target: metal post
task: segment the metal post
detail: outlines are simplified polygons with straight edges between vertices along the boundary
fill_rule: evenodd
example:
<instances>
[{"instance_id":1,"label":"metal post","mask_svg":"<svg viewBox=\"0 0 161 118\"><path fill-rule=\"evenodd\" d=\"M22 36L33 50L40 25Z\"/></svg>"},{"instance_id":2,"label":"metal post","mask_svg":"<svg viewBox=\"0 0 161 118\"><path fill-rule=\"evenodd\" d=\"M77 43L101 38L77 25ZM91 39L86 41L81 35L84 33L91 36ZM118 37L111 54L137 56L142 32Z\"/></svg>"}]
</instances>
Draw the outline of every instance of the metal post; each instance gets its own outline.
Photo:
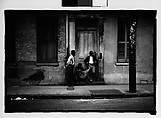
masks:
<instances>
[{"instance_id":1,"label":"metal post","mask_svg":"<svg viewBox=\"0 0 161 118\"><path fill-rule=\"evenodd\" d=\"M132 23L131 21L130 30L130 34L129 39L130 37L129 46L129 92L136 92L136 23L134 20Z\"/></svg>"}]
</instances>

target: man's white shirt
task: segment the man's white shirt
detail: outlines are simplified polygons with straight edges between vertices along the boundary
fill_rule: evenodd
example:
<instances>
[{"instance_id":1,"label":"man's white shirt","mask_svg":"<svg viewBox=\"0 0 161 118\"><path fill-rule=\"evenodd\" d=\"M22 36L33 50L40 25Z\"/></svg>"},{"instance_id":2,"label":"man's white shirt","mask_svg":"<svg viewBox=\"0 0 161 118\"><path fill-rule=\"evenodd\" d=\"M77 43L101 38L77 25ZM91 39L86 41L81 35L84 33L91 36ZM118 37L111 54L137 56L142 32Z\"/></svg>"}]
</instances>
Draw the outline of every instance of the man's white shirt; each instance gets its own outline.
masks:
<instances>
[{"instance_id":1,"label":"man's white shirt","mask_svg":"<svg viewBox=\"0 0 161 118\"><path fill-rule=\"evenodd\" d=\"M91 55L89 59L89 64L93 64L94 62L93 61L93 57Z\"/></svg>"},{"instance_id":2,"label":"man's white shirt","mask_svg":"<svg viewBox=\"0 0 161 118\"><path fill-rule=\"evenodd\" d=\"M73 55L70 55L67 62L68 66L69 64L74 65L75 63L75 61Z\"/></svg>"}]
</instances>

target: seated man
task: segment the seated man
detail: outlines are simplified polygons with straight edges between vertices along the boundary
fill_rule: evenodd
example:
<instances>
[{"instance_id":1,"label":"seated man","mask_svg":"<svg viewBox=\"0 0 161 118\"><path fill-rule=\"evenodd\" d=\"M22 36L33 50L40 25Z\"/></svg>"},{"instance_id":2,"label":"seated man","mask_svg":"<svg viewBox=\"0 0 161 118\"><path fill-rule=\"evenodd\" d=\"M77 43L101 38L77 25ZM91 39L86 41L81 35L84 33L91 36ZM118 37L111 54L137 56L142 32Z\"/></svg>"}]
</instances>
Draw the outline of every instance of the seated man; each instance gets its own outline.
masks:
<instances>
[{"instance_id":1,"label":"seated man","mask_svg":"<svg viewBox=\"0 0 161 118\"><path fill-rule=\"evenodd\" d=\"M88 83L86 84L90 84L93 80L91 77L90 75L89 77L90 72L90 68L86 69L85 70L80 62L76 67L75 69L76 75L76 80L77 78L76 82L78 83L80 81L85 81Z\"/></svg>"},{"instance_id":2,"label":"seated man","mask_svg":"<svg viewBox=\"0 0 161 118\"><path fill-rule=\"evenodd\" d=\"M75 69L76 73L76 76L79 78L77 79L86 78L84 77L85 73L84 68L83 68L81 63L78 63L78 64Z\"/></svg>"},{"instance_id":3,"label":"seated man","mask_svg":"<svg viewBox=\"0 0 161 118\"><path fill-rule=\"evenodd\" d=\"M97 60L95 56L94 55L93 51L90 51L89 53L89 57L88 55L84 61L85 64L88 69L89 67L92 71L92 74L93 72L95 76L96 71L95 70L97 62Z\"/></svg>"}]
</instances>

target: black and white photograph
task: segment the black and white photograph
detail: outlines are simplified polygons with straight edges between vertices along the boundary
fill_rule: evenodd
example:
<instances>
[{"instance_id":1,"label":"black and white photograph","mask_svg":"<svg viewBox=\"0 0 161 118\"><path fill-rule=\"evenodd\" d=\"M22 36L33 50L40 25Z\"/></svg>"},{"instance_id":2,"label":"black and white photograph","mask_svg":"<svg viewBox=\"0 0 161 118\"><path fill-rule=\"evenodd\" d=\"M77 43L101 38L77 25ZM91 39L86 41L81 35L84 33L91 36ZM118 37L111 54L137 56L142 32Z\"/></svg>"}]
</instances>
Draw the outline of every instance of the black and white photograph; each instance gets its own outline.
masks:
<instances>
[{"instance_id":1,"label":"black and white photograph","mask_svg":"<svg viewBox=\"0 0 161 118\"><path fill-rule=\"evenodd\" d=\"M157 9L115 9L108 9L110 6L110 0L103 0L104 2L97 5L95 0L81 0L74 0L69 2L62 0L58 3L62 9L54 9L54 7L44 9L40 7L40 9L24 8L6 8L2 10L3 18L3 34L2 38L3 42L4 57L3 62L4 67L3 70L3 87L4 97L3 110L4 114L8 114L23 113L27 114L36 113L48 113L54 115L54 113L103 113L110 114L114 113L123 114L129 113L140 114L148 114L151 116L157 116L157 88L159 88L157 74L157 51L157 42L158 10Z\"/></svg>"}]
</instances>

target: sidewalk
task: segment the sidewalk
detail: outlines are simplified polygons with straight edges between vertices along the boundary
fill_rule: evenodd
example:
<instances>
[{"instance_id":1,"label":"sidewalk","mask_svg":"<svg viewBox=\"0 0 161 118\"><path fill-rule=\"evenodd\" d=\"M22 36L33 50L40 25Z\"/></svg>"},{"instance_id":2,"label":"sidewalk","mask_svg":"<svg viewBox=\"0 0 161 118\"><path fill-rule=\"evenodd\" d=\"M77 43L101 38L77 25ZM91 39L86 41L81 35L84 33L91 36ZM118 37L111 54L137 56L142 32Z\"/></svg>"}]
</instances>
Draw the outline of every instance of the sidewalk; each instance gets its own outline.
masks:
<instances>
[{"instance_id":1,"label":"sidewalk","mask_svg":"<svg viewBox=\"0 0 161 118\"><path fill-rule=\"evenodd\" d=\"M128 92L129 90L129 85L90 85L78 86L74 86L74 90L67 90L68 86L11 86L7 87L6 93L7 97L28 97L53 98L104 98L123 97L138 97L147 96L151 96L155 95L154 92L154 85L150 85L146 84L144 85L137 85L137 91L136 93L132 93Z\"/></svg>"}]
</instances>

